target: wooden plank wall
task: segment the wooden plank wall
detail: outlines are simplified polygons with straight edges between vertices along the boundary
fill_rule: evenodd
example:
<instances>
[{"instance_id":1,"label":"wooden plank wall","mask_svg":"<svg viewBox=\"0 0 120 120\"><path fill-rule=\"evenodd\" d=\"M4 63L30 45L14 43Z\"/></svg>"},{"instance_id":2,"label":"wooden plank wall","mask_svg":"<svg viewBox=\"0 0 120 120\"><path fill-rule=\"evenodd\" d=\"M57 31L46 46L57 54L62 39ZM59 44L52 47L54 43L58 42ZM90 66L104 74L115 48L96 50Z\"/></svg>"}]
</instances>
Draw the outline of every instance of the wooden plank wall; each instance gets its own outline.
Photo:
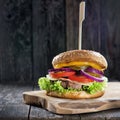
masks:
<instances>
[{"instance_id":1,"label":"wooden plank wall","mask_svg":"<svg viewBox=\"0 0 120 120\"><path fill-rule=\"evenodd\" d=\"M58 1L54 0L33 0L32 5L33 3L33 19L32 23L33 27L33 59L34 66L33 64L34 74L34 79L37 80L39 76L42 76L47 74L48 69L49 69L52 67L51 62L54 56L57 54L66 50L65 30L65 1L63 0Z\"/></svg>"},{"instance_id":2,"label":"wooden plank wall","mask_svg":"<svg viewBox=\"0 0 120 120\"><path fill-rule=\"evenodd\" d=\"M0 3L0 83L6 83L6 84L15 82L18 83L28 83L31 81L32 77L32 64L31 57L32 49L31 26L31 1L27 0L1 0Z\"/></svg>"},{"instance_id":3,"label":"wooden plank wall","mask_svg":"<svg viewBox=\"0 0 120 120\"><path fill-rule=\"evenodd\" d=\"M86 0L86 10L85 19L83 23L82 48L83 49L88 49L95 50L102 53L106 58L108 61L108 68L106 71L106 76L110 77L109 78L109 80L120 80L119 72L120 66L120 60L119 62L120 56L120 33L119 35L120 27L120 13L119 15L120 9L120 2L119 0L113 1L115 0ZM79 23L78 19L79 15L78 10L79 12L79 3L82 1L80 0L66 0L66 9L67 15L66 20L67 28L67 48L68 50L73 49L77 49L78 45L78 35Z\"/></svg>"},{"instance_id":4,"label":"wooden plank wall","mask_svg":"<svg viewBox=\"0 0 120 120\"><path fill-rule=\"evenodd\" d=\"M5 84L9 83L26 84L32 84L34 80L37 80L41 76L46 75L48 68L52 68L51 63L53 57L60 52L62 52L66 50L65 34L65 1L63 0L59 1L53 0L19 0L1 0L0 3L0 83L5 83Z\"/></svg>"},{"instance_id":5,"label":"wooden plank wall","mask_svg":"<svg viewBox=\"0 0 120 120\"><path fill-rule=\"evenodd\" d=\"M79 4L81 0L59 0L61 1L55 0L1 0L0 3L0 83L11 84L15 83L20 84L31 84L34 82L36 83L38 78L46 74L47 73L47 69L52 67L51 62L53 57L60 52L67 50L73 49L77 49L78 37L78 16ZM119 60L120 58L120 42L119 40L120 36L119 32L120 28L120 13L119 15L120 7L120 0L113 1L115 0L86 0L86 18L83 24L83 49L89 49L96 50L102 53L107 58L109 65L109 70L106 71L106 75L110 78L120 80L119 72L120 64Z\"/></svg>"}]
</instances>

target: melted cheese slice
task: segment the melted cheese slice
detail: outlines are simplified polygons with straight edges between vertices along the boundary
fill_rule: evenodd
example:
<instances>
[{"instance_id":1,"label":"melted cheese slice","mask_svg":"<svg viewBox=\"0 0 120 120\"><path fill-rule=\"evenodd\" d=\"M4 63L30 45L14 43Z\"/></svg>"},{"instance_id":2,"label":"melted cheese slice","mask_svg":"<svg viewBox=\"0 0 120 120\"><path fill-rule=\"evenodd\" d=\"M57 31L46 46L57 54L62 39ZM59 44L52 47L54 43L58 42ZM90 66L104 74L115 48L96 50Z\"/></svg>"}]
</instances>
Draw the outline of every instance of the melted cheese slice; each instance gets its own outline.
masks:
<instances>
[{"instance_id":1,"label":"melted cheese slice","mask_svg":"<svg viewBox=\"0 0 120 120\"><path fill-rule=\"evenodd\" d=\"M98 65L92 62L71 62L69 63L63 63L55 65L54 68L58 68L67 67L69 67L67 66L76 68L80 67L79 68L83 66L90 66L96 69L101 70L103 69ZM78 67L76 67L76 66L77 66Z\"/></svg>"}]
</instances>

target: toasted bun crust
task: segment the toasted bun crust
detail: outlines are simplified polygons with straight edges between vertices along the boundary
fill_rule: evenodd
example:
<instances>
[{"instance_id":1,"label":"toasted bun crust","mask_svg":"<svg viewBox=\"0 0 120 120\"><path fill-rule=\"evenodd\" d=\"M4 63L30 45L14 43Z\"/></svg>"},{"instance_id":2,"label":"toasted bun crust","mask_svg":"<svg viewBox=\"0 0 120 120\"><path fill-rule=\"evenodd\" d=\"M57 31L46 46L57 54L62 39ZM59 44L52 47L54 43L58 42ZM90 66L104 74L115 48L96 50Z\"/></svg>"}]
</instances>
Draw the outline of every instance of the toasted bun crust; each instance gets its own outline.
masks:
<instances>
[{"instance_id":1,"label":"toasted bun crust","mask_svg":"<svg viewBox=\"0 0 120 120\"><path fill-rule=\"evenodd\" d=\"M76 92L69 92L63 93L61 94L55 91L51 91L53 92L47 92L47 95L50 96L62 98L73 99L86 99L90 98L88 99L92 98L96 98L100 97L104 95L104 91L100 91L95 93L96 94L90 94L84 91Z\"/></svg>"},{"instance_id":2,"label":"toasted bun crust","mask_svg":"<svg viewBox=\"0 0 120 120\"><path fill-rule=\"evenodd\" d=\"M55 67L56 65L69 63L72 62L84 62L93 63L100 67L101 70L105 70L107 67L107 62L103 55L102 55L98 52L97 52L90 50L73 50L65 52L59 54L53 58L52 64L55 69ZM61 67L65 67L67 66L63 66Z\"/></svg>"}]
</instances>

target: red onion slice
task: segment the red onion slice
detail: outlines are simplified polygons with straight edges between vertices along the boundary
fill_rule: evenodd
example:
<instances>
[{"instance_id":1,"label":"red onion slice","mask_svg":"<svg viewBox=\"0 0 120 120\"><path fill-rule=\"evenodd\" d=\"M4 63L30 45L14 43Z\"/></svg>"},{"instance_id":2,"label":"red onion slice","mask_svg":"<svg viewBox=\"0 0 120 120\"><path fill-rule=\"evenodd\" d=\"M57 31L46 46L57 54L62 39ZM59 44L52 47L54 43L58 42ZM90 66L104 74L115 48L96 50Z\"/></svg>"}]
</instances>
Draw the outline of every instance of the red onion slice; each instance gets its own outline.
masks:
<instances>
[{"instance_id":1,"label":"red onion slice","mask_svg":"<svg viewBox=\"0 0 120 120\"><path fill-rule=\"evenodd\" d=\"M103 72L91 67L89 67L84 71L95 73L100 74L98 75L103 75Z\"/></svg>"},{"instance_id":2,"label":"red onion slice","mask_svg":"<svg viewBox=\"0 0 120 120\"><path fill-rule=\"evenodd\" d=\"M58 69L49 69L48 72L56 72L65 71L69 72L74 71L73 69L69 68L60 68Z\"/></svg>"},{"instance_id":3,"label":"red onion slice","mask_svg":"<svg viewBox=\"0 0 120 120\"><path fill-rule=\"evenodd\" d=\"M99 78L91 75L87 73L83 70L81 70L81 74L82 74L91 79L98 82L103 82L105 80L101 79L104 77Z\"/></svg>"}]
</instances>

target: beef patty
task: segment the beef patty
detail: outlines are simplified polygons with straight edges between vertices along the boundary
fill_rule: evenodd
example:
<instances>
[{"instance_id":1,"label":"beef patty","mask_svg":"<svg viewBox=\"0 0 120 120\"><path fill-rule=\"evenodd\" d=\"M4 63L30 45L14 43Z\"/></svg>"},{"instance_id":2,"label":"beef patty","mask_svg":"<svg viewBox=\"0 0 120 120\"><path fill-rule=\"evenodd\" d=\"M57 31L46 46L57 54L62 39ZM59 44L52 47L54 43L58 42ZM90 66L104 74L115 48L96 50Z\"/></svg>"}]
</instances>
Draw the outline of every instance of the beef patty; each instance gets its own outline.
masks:
<instances>
[{"instance_id":1,"label":"beef patty","mask_svg":"<svg viewBox=\"0 0 120 120\"><path fill-rule=\"evenodd\" d=\"M82 84L69 80L64 78L60 78L59 81L61 81L61 86L66 89L69 88L77 89L81 89L82 88ZM52 79L51 82L54 82Z\"/></svg>"}]
</instances>

